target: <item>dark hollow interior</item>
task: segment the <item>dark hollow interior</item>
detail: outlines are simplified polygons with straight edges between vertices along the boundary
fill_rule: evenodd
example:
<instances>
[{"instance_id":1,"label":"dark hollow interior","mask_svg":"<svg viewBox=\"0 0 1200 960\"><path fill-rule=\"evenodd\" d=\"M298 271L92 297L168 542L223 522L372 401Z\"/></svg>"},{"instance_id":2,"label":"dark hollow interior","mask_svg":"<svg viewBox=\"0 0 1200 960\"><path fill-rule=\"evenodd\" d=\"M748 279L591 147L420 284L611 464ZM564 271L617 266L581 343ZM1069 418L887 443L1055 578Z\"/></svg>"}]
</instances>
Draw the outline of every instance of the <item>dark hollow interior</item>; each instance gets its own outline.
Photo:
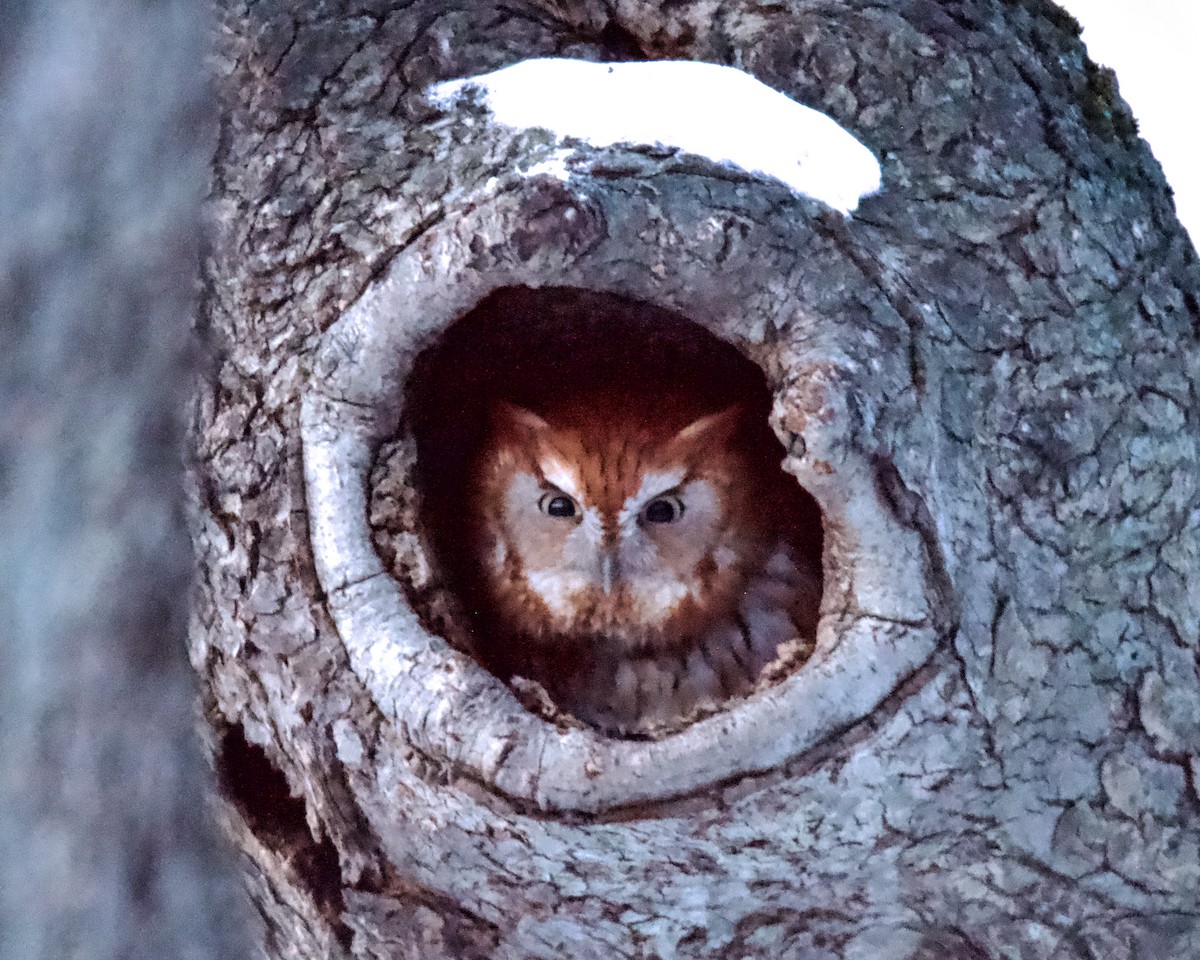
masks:
<instances>
[{"instance_id":1,"label":"dark hollow interior","mask_svg":"<svg viewBox=\"0 0 1200 960\"><path fill-rule=\"evenodd\" d=\"M630 396L630 402L651 405L682 396L713 412L741 402L758 434L753 442L772 445L781 462L785 453L767 423L772 399L763 371L733 346L683 316L646 303L579 289L510 287L495 292L454 324L418 358L406 392L405 424L416 440L416 482L421 533L438 579L453 592L466 619L473 655L505 681L508 659L476 619L479 608L476 579L463 525L464 508L473 494L466 477L486 434L488 407L501 399L536 411L565 392L591 393L601 387ZM810 521L802 548L820 564L822 537L820 513L815 501L797 484L792 485Z\"/></svg>"}]
</instances>

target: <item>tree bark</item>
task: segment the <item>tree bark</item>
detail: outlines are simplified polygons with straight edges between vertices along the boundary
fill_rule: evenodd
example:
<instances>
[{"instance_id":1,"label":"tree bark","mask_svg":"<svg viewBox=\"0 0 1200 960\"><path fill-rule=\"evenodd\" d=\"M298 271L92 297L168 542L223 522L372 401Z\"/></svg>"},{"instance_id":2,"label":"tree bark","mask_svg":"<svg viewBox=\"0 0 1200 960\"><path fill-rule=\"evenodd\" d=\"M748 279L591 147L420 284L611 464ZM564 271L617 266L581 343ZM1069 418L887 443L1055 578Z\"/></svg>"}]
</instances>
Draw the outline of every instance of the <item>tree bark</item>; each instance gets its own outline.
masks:
<instances>
[{"instance_id":1,"label":"tree bark","mask_svg":"<svg viewBox=\"0 0 1200 960\"><path fill-rule=\"evenodd\" d=\"M1074 20L1041 0L859 3L340 2L324 4L226 4L220 80L223 107L203 308L213 372L194 403L192 505L200 582L192 639L229 835L245 853L271 956L465 957L1102 958L1189 958L1200 952L1200 672L1200 269L1158 169L1109 75L1087 61ZM825 601L813 659L751 699L657 742L618 740L539 717L464 652L458 610L422 515L418 373L449 327L500 289L580 289L651 303L732 344L764 370L787 467L825 514ZM568 179L537 172L558 146L542 132L502 128L480 105L435 106L428 85L538 56L700 60L733 65L834 118L881 158L885 185L846 219L774 182L671 150L569 144ZM444 367L447 396L472 389L463 370Z\"/></svg>"},{"instance_id":2,"label":"tree bark","mask_svg":"<svg viewBox=\"0 0 1200 960\"><path fill-rule=\"evenodd\" d=\"M195 741L195 682L184 654L190 560L180 481L184 407L194 354L188 344L199 257L199 217L216 126L203 58L210 27L201 9L183 0L149 4L119 0L3 3L0 33L0 372L0 957L27 960L243 957L250 942L242 923L251 913L226 850L206 815L207 772Z\"/></svg>"}]
</instances>

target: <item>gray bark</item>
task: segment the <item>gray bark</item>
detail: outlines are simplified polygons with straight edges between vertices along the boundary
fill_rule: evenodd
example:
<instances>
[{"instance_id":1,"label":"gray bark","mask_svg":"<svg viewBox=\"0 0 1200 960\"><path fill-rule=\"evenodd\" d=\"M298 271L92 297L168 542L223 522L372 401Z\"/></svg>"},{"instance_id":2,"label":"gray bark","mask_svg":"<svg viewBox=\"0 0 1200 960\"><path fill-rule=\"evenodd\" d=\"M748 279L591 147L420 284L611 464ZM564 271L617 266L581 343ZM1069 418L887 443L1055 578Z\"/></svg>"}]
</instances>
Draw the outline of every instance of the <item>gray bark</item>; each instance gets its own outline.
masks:
<instances>
[{"instance_id":1,"label":"gray bark","mask_svg":"<svg viewBox=\"0 0 1200 960\"><path fill-rule=\"evenodd\" d=\"M27 960L244 957L249 943L239 922L250 913L231 861L204 812L208 775L195 741L195 684L186 660L185 632L190 558L182 507L182 417L188 372L188 339L198 261L198 218L212 146L211 93L203 62L209 24L192 3L67 2L0 4L0 460L0 957Z\"/></svg>"},{"instance_id":2,"label":"gray bark","mask_svg":"<svg viewBox=\"0 0 1200 960\"><path fill-rule=\"evenodd\" d=\"M230 835L245 854L272 956L447 957L1122 958L1186 958L1200 953L1200 759L1200 268L1156 165L1108 75L1087 61L1073 20L1043 2L727 3L259 3L225 10L222 125L204 310L213 372L194 403L193 520L201 575L192 639ZM445 330L498 288L571 287L648 301L731 343L765 371L786 466L819 502L826 520L825 595L816 655L756 697L654 742L612 739L528 709L466 653L459 609L422 513L418 373ZM543 132L502 129L477 104L438 109L423 94L430 83L546 54L611 59L676 57L732 64L835 118L882 158L885 186L848 220L774 183L668 150L573 148L568 182L527 172L555 148Z\"/></svg>"}]
</instances>

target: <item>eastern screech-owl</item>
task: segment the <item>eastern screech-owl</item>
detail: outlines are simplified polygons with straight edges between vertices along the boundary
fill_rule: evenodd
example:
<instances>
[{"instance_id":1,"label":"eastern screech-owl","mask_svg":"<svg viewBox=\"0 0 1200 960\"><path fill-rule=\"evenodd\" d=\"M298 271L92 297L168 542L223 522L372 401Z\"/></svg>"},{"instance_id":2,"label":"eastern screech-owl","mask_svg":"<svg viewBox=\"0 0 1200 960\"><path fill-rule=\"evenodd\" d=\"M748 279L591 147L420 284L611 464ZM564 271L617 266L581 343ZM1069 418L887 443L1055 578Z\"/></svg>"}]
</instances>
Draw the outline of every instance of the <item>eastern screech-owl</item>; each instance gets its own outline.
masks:
<instances>
[{"instance_id":1,"label":"eastern screech-owl","mask_svg":"<svg viewBox=\"0 0 1200 960\"><path fill-rule=\"evenodd\" d=\"M779 468L781 450L763 423L755 430L741 405L702 415L661 402L649 413L625 397L586 396L542 406L539 413L499 400L491 406L488 435L478 452L470 478L476 607L489 638L490 666L503 676L535 679L562 710L609 733L653 736L710 711L728 698L748 693L784 643L797 659L811 651L821 592L819 523L799 509L799 489Z\"/></svg>"}]
</instances>

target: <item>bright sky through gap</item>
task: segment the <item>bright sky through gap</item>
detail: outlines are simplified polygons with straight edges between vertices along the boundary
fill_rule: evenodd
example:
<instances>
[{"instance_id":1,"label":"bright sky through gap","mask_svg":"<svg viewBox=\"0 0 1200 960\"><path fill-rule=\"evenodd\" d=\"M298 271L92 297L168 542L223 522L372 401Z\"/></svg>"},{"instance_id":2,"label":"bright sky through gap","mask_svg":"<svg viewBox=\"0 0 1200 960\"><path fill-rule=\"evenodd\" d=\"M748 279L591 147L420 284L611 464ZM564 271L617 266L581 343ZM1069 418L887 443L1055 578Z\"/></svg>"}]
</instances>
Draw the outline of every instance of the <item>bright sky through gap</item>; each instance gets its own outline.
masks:
<instances>
[{"instance_id":1,"label":"bright sky through gap","mask_svg":"<svg viewBox=\"0 0 1200 960\"><path fill-rule=\"evenodd\" d=\"M1092 59L1116 71L1122 97L1129 104L1139 124L1140 134L1150 145L1175 192L1177 211L1195 243L1200 244L1200 106L1196 105L1200 89L1200 2L1196 0L1060 0L1060 4L1084 26L1083 38Z\"/></svg>"}]
</instances>

